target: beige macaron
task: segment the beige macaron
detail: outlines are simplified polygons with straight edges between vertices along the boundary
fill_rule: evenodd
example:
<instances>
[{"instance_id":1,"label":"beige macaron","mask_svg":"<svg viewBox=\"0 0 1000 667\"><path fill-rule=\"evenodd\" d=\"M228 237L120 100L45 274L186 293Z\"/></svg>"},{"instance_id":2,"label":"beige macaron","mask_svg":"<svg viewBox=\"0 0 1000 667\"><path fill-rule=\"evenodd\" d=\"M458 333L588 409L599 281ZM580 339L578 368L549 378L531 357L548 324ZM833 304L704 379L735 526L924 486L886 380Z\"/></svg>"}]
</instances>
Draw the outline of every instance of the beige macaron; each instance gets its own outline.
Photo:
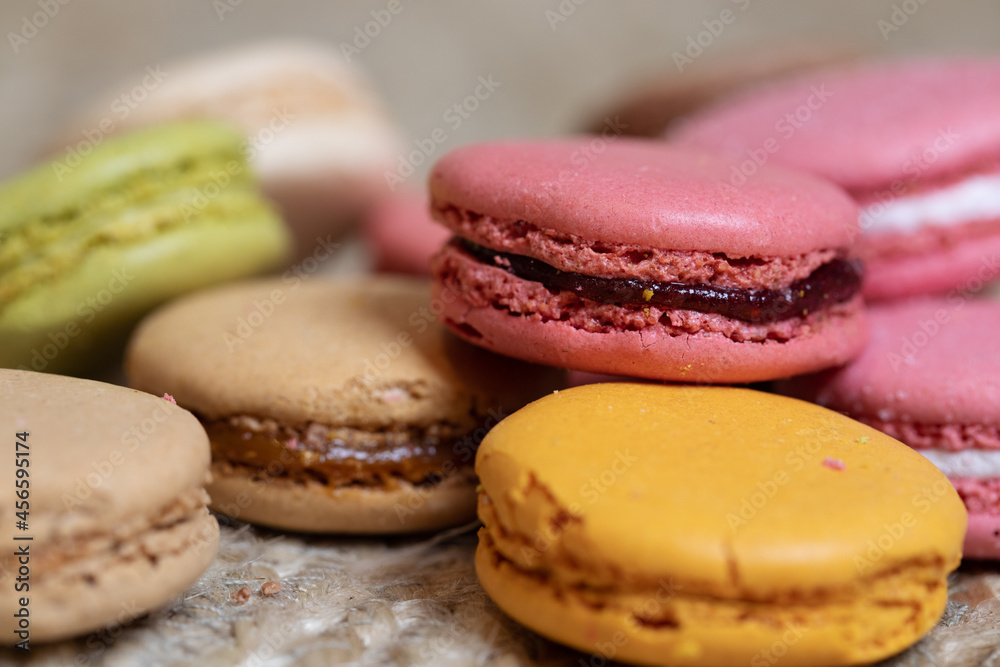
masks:
<instances>
[{"instance_id":1,"label":"beige macaron","mask_svg":"<svg viewBox=\"0 0 1000 667\"><path fill-rule=\"evenodd\" d=\"M80 143L92 138L184 118L207 117L231 122L245 131L248 137L245 150L266 194L276 201L296 236L299 255L308 255L329 236L341 234L373 200L387 193L384 171L393 169L400 151L398 131L365 75L328 45L303 41L280 41L255 44L139 69L95 101L92 109L75 120L54 149L54 159L71 158Z\"/></svg>"},{"instance_id":2,"label":"beige macaron","mask_svg":"<svg viewBox=\"0 0 1000 667\"><path fill-rule=\"evenodd\" d=\"M206 569L219 549L218 521L206 510L209 445L203 428L191 414L162 398L105 383L16 370L0 370L0 428L7 443L3 467L6 500L0 510L0 644L47 642L88 633L113 624L123 625L166 603L189 587Z\"/></svg>"},{"instance_id":3,"label":"beige macaron","mask_svg":"<svg viewBox=\"0 0 1000 667\"><path fill-rule=\"evenodd\" d=\"M437 529L475 519L474 455L479 441L501 418L561 385L563 372L503 358L459 341L434 320L444 304L431 300L429 284L423 279L373 277L333 280L316 277L306 281L277 279L227 286L179 300L148 317L135 332L127 353L126 370L132 386L158 394L166 391L199 416L208 431L213 450L212 508L222 513L266 526L308 532L399 533Z\"/></svg>"}]
</instances>

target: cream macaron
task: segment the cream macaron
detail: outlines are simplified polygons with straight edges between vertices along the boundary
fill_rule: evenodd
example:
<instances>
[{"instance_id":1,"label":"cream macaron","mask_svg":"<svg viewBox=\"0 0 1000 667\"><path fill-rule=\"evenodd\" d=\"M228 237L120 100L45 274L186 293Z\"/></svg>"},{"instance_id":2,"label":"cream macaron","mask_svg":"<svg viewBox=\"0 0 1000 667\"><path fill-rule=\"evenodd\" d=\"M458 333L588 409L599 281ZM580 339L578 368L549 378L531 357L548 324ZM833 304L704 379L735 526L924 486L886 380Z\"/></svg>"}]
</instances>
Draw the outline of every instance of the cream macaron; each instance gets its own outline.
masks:
<instances>
[{"instance_id":1,"label":"cream macaron","mask_svg":"<svg viewBox=\"0 0 1000 667\"><path fill-rule=\"evenodd\" d=\"M7 498L0 513L0 618L0 643L30 649L32 644L68 638L131 621L175 598L201 576L219 550L219 524L205 507L210 451L205 432L195 417L168 400L115 385L27 371L0 369L0 427L8 443L3 467Z\"/></svg>"},{"instance_id":2,"label":"cream macaron","mask_svg":"<svg viewBox=\"0 0 1000 667\"><path fill-rule=\"evenodd\" d=\"M564 373L500 357L457 340L434 319L442 304L431 299L428 281L408 278L367 277L338 280L284 281L279 279L233 285L178 300L145 319L130 342L125 368L133 386L155 393L168 392L202 419L213 445L213 480L209 489L213 509L240 519L277 528L309 532L396 533L432 530L475 519L474 453L481 437L507 414L559 386Z\"/></svg>"}]
</instances>

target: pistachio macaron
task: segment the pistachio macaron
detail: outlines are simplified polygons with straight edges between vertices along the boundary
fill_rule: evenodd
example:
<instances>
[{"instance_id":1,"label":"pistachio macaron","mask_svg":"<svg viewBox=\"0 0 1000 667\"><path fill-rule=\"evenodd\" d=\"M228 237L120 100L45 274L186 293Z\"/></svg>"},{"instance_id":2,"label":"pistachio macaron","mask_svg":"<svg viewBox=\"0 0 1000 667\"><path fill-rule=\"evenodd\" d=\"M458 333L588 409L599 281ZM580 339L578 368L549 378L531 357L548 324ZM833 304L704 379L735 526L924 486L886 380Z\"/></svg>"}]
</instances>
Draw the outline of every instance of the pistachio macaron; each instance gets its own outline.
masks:
<instances>
[{"instance_id":1,"label":"pistachio macaron","mask_svg":"<svg viewBox=\"0 0 1000 667\"><path fill-rule=\"evenodd\" d=\"M241 150L245 138L238 130L215 122L199 121L162 126L104 141L83 156L46 163L0 187L0 367L51 372L79 372L115 351L131 325L156 305L193 289L279 267L290 252L290 238L281 220L261 196Z\"/></svg>"},{"instance_id":2,"label":"pistachio macaron","mask_svg":"<svg viewBox=\"0 0 1000 667\"><path fill-rule=\"evenodd\" d=\"M201 418L212 442L214 478L209 488L213 509L236 518L276 528L309 532L396 533L432 530L475 519L474 455L479 441L490 427L526 403L560 386L562 372L503 358L465 343L450 335L435 319L443 304L431 300L428 280L368 276L352 279L266 280L226 286L180 299L151 315L139 327L127 351L126 371L134 387L158 394L166 392Z\"/></svg>"},{"instance_id":3,"label":"pistachio macaron","mask_svg":"<svg viewBox=\"0 0 1000 667\"><path fill-rule=\"evenodd\" d=\"M478 453L480 538L476 559L477 573L486 591L507 614L540 634L603 658L652 665L765 665L837 665L869 663L893 654L916 642L941 616L947 597L946 576L959 564L966 523L964 506L949 482L928 460L880 432L821 407L784 397L738 388L611 383L577 387L542 398L509 417L487 435Z\"/></svg>"},{"instance_id":4,"label":"pistachio macaron","mask_svg":"<svg viewBox=\"0 0 1000 667\"><path fill-rule=\"evenodd\" d=\"M3 467L7 498L0 513L0 645L17 645L30 649L32 645L85 634L113 624L123 625L171 601L202 575L218 551L220 528L206 508L205 486L211 457L206 433L194 416L165 399L114 385L35 372L0 369L0 427L8 444Z\"/></svg>"}]
</instances>

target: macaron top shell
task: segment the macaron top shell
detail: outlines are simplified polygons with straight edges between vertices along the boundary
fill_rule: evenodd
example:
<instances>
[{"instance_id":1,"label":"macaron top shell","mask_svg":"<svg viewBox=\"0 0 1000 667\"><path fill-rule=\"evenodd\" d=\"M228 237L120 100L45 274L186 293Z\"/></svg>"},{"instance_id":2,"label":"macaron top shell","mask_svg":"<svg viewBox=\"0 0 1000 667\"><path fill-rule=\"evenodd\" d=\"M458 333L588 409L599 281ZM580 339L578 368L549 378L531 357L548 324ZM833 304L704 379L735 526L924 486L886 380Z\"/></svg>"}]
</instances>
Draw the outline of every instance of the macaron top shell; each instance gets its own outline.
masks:
<instances>
[{"instance_id":1,"label":"macaron top shell","mask_svg":"<svg viewBox=\"0 0 1000 667\"><path fill-rule=\"evenodd\" d=\"M127 519L156 513L182 493L204 487L210 459L209 441L203 428L193 414L162 398L131 389L93 381L27 371L0 369L0 424L11 441L11 456L13 460L15 433L26 432L31 472L31 532L37 544L73 535L104 534ZM12 502L0 516L0 527L6 535L14 535L14 507Z\"/></svg>"},{"instance_id":2,"label":"macaron top shell","mask_svg":"<svg viewBox=\"0 0 1000 667\"><path fill-rule=\"evenodd\" d=\"M671 134L676 145L713 151L733 160L753 160L751 152L761 155L771 163L795 167L827 178L852 191L872 190L890 185L894 181L932 180L1000 158L1000 59L951 59L894 61L822 71L747 92L693 117Z\"/></svg>"},{"instance_id":3,"label":"macaron top shell","mask_svg":"<svg viewBox=\"0 0 1000 667\"><path fill-rule=\"evenodd\" d=\"M740 388L646 385L608 383L573 388L542 398L504 420L487 435L478 452L476 470L504 535L553 537L531 564L548 563L551 575L598 585L673 576L689 593L772 601L778 595L854 590L865 577L876 577L903 564L935 562L951 569L959 562L966 521L963 504L942 474L923 457L888 436L817 405ZM916 527L902 530L880 557L858 564L867 547L906 515ZM934 494L928 503L917 502L919 493Z\"/></svg>"},{"instance_id":4,"label":"macaron top shell","mask_svg":"<svg viewBox=\"0 0 1000 667\"><path fill-rule=\"evenodd\" d=\"M618 137L607 139L598 137L548 141L489 143L466 146L448 153L435 165L430 176L430 189L434 206L453 206L513 224L523 221L570 237L675 250L721 252L733 257L795 256L816 250L849 247L857 234L857 208L839 188L808 175L761 167L757 176L738 187L732 185L733 165L716 157L655 142Z\"/></svg>"},{"instance_id":5,"label":"macaron top shell","mask_svg":"<svg viewBox=\"0 0 1000 667\"><path fill-rule=\"evenodd\" d=\"M863 352L845 368L788 381L789 393L813 397L821 404L861 417L887 422L911 422L927 424L972 424L1000 426L1000 304L993 300L923 299L870 307L871 338Z\"/></svg>"},{"instance_id":6,"label":"macaron top shell","mask_svg":"<svg viewBox=\"0 0 1000 667\"><path fill-rule=\"evenodd\" d=\"M272 419L296 427L310 423L367 429L431 425L444 421L464 426L490 409L513 410L558 384L563 373L507 359L457 340L436 321L429 285L425 280L386 276L336 280L317 278L302 280L290 273L285 279L262 280L218 288L175 301L144 320L131 340L125 366L132 385L155 393L168 386L180 405L195 406L202 418L213 419L241 415Z\"/></svg>"}]
</instances>

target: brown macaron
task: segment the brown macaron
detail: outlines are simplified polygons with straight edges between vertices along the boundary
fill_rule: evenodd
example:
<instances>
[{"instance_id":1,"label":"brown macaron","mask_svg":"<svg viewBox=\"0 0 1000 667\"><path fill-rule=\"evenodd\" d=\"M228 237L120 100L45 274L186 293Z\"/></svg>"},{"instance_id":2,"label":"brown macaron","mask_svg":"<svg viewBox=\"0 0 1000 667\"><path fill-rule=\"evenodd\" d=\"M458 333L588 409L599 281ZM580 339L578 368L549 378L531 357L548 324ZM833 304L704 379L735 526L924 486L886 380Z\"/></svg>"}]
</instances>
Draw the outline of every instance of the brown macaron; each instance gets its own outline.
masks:
<instances>
[{"instance_id":1,"label":"brown macaron","mask_svg":"<svg viewBox=\"0 0 1000 667\"><path fill-rule=\"evenodd\" d=\"M507 359L465 344L452 336L434 319L444 304L431 301L429 284L424 280L381 277L338 280L287 278L233 285L187 297L156 312L140 325L128 349L126 369L133 386L156 393L168 392L202 419L213 446L212 509L233 517L276 528L309 532L398 533L438 529L475 519L474 455L480 438L504 416L561 385L563 372Z\"/></svg>"},{"instance_id":2,"label":"brown macaron","mask_svg":"<svg viewBox=\"0 0 1000 667\"><path fill-rule=\"evenodd\" d=\"M8 443L3 470L7 498L0 513L0 533L3 544L0 566L0 644L31 648L32 644L63 639L130 622L178 596L206 570L219 548L218 522L206 509L205 485L210 460L208 439L196 418L165 399L118 386L48 374L2 369L0 373L0 427Z\"/></svg>"}]
</instances>

